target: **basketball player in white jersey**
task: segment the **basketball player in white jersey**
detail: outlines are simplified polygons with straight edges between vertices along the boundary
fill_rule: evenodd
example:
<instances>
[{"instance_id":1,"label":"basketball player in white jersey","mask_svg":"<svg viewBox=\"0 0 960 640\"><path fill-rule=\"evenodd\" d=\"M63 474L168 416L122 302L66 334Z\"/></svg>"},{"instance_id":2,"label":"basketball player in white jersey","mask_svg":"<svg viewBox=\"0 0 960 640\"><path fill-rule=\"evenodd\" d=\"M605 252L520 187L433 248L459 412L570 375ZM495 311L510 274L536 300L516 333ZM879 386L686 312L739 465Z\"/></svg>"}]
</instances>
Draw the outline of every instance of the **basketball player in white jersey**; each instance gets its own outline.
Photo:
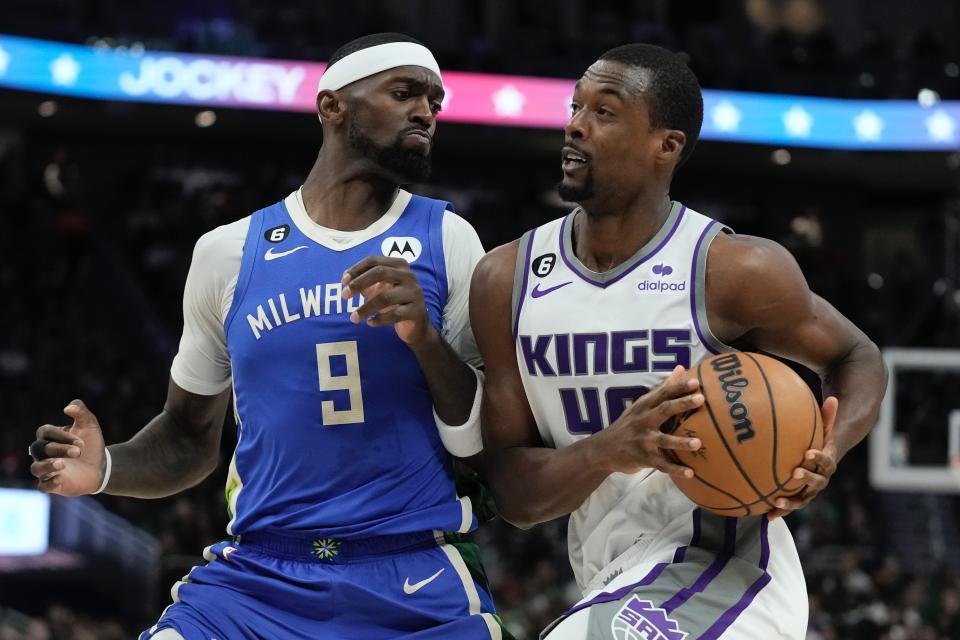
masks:
<instances>
[{"instance_id":1,"label":"basketball player in white jersey","mask_svg":"<svg viewBox=\"0 0 960 640\"><path fill-rule=\"evenodd\" d=\"M560 196L581 206L485 256L475 272L471 292L471 319L486 367L482 426L489 479L503 518L524 528L569 514L569 557L584 599L544 632L549 639L803 639L808 621L805 582L793 540L780 515L804 506L826 486L840 459L865 436L876 418L887 376L877 347L828 303L811 292L791 255L772 241L741 235L669 198L672 175L694 148L703 119L700 85L681 57L650 45L628 45L606 52L577 82L563 150ZM702 404L695 382L679 383L678 374L707 355L737 348L768 351L802 363L820 373L827 398L822 409L827 437L822 450L809 451L794 477L805 481L804 491L789 499L778 499L770 515L739 519L713 515L698 508L675 487L668 474L694 474L664 457L667 449L698 450L700 441L660 433L666 419Z\"/></svg>"}]
</instances>

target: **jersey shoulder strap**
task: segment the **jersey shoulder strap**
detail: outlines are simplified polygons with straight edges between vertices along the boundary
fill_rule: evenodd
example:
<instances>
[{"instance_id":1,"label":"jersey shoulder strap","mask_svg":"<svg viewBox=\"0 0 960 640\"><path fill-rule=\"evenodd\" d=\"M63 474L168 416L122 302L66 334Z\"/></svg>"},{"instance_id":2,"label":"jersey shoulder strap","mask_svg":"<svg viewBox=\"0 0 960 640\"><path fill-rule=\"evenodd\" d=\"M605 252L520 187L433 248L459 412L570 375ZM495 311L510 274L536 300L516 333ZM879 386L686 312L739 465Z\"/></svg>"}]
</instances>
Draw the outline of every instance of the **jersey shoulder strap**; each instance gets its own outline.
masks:
<instances>
[{"instance_id":1,"label":"jersey shoulder strap","mask_svg":"<svg viewBox=\"0 0 960 640\"><path fill-rule=\"evenodd\" d=\"M546 274L553 268L559 258L556 252L548 252L533 259L534 253L549 248L550 246L559 247L559 243L553 240L557 235L565 217L562 217L530 230L523 234L520 240L517 253L512 294L512 335L516 341L521 308L527 291L530 273L533 269L541 276Z\"/></svg>"},{"instance_id":2,"label":"jersey shoulder strap","mask_svg":"<svg viewBox=\"0 0 960 640\"><path fill-rule=\"evenodd\" d=\"M271 205L257 211L251 215L246 238L243 247L240 269L230 309L224 321L224 330L227 334L231 324L244 297L254 269L256 259L262 240L269 239L272 243L284 239L275 237L269 238L263 238L265 226L268 233L282 231L289 234L291 221L283 201L279 201ZM284 221L284 225L271 229L269 228L279 221Z\"/></svg>"}]
</instances>

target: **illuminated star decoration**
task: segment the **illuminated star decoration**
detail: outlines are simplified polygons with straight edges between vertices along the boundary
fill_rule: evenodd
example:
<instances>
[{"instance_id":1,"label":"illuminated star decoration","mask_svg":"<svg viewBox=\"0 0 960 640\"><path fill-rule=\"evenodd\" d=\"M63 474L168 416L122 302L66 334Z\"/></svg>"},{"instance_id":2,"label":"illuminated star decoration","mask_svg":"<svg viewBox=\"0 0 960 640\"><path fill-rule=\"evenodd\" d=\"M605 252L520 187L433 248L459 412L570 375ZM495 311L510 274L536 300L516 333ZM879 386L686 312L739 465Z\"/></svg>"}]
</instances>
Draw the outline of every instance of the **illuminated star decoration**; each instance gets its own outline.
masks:
<instances>
[{"instance_id":1,"label":"illuminated star decoration","mask_svg":"<svg viewBox=\"0 0 960 640\"><path fill-rule=\"evenodd\" d=\"M711 111L711 119L714 126L718 131L726 133L732 133L737 131L742 117L742 113L737 107L727 100L723 100L714 107Z\"/></svg>"},{"instance_id":2,"label":"illuminated star decoration","mask_svg":"<svg viewBox=\"0 0 960 640\"><path fill-rule=\"evenodd\" d=\"M50 64L50 68L53 84L60 86L71 86L75 84L78 75L80 71L80 65L69 53L63 53Z\"/></svg>"},{"instance_id":3,"label":"illuminated star decoration","mask_svg":"<svg viewBox=\"0 0 960 640\"><path fill-rule=\"evenodd\" d=\"M807 137L810 133L813 123L813 119L809 112L804 109L800 106L793 106L782 115L783 123L787 134L793 137Z\"/></svg>"},{"instance_id":4,"label":"illuminated star decoration","mask_svg":"<svg viewBox=\"0 0 960 640\"><path fill-rule=\"evenodd\" d=\"M879 140L884 126L884 121L871 110L868 109L863 111L855 117L853 123L857 138L866 141L874 141Z\"/></svg>"},{"instance_id":5,"label":"illuminated star decoration","mask_svg":"<svg viewBox=\"0 0 960 640\"><path fill-rule=\"evenodd\" d=\"M494 110L498 115L513 118L519 117L522 113L527 98L513 84L507 84L502 87L492 94L492 98L494 105Z\"/></svg>"},{"instance_id":6,"label":"illuminated star decoration","mask_svg":"<svg viewBox=\"0 0 960 640\"><path fill-rule=\"evenodd\" d=\"M441 103L441 110L445 110L448 109L454 94L453 90L447 87L444 87L445 94L443 99Z\"/></svg>"},{"instance_id":7,"label":"illuminated star decoration","mask_svg":"<svg viewBox=\"0 0 960 640\"><path fill-rule=\"evenodd\" d=\"M340 542L330 538L325 538L313 542L312 544L315 555L322 560L328 560L333 558L338 555Z\"/></svg>"},{"instance_id":8,"label":"illuminated star decoration","mask_svg":"<svg viewBox=\"0 0 960 640\"><path fill-rule=\"evenodd\" d=\"M949 114L942 110L938 110L926 119L926 126L928 134L931 140L942 142L948 142L954 139L956 131L956 123Z\"/></svg>"},{"instance_id":9,"label":"illuminated star decoration","mask_svg":"<svg viewBox=\"0 0 960 640\"><path fill-rule=\"evenodd\" d=\"M0 46L0 76L5 74L10 61L10 57L9 53L4 50L2 46Z\"/></svg>"}]
</instances>

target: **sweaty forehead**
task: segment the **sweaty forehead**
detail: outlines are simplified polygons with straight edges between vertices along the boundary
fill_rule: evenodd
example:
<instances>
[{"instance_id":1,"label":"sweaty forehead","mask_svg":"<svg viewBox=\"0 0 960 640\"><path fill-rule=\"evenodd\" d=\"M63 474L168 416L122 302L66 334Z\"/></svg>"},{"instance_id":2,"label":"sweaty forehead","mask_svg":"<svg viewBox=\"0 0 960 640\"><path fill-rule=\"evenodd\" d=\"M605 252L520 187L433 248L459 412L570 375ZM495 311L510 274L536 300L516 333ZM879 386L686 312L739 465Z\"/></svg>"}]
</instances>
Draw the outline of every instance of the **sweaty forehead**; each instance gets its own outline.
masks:
<instances>
[{"instance_id":1,"label":"sweaty forehead","mask_svg":"<svg viewBox=\"0 0 960 640\"><path fill-rule=\"evenodd\" d=\"M648 91L652 81L652 72L648 69L617 61L603 60L598 60L589 67L577 83L577 90L590 90L613 89L631 96L641 97Z\"/></svg>"}]
</instances>

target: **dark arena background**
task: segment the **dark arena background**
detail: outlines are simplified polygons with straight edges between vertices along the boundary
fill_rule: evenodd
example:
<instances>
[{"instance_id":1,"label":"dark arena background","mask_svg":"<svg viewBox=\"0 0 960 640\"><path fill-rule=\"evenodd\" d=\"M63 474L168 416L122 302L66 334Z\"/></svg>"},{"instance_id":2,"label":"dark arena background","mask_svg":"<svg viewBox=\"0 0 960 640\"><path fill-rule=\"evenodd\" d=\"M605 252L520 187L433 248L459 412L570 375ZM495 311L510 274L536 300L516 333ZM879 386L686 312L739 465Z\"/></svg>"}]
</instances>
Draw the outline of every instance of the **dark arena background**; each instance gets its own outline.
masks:
<instances>
[{"instance_id":1,"label":"dark arena background","mask_svg":"<svg viewBox=\"0 0 960 640\"><path fill-rule=\"evenodd\" d=\"M843 460L826 493L788 519L804 564L810 597L809 640L960 640L960 260L960 4L954 0L661 0L292 1L212 0L4 0L0 13L0 459L0 639L75 640L129 638L152 624L169 601L169 586L201 561L200 550L225 535L224 480L235 438L232 416L224 427L220 466L203 484L172 498L148 501L101 496L65 500L36 492L25 449L42 423L63 424L61 409L71 398L82 397L100 419L108 443L126 440L161 409L182 323L181 298L193 246L200 234L273 203L301 184L322 141L312 101L322 64L339 45L362 34L388 30L408 33L431 47L444 70L449 96L439 127L433 177L412 191L450 200L491 249L568 210L556 195L563 127L573 82L602 51L625 42L650 42L687 53L705 91L704 128L697 150L675 179L672 197L745 233L776 239L796 256L812 288L855 322L882 348L892 377L879 423L870 437ZM579 598L567 561L563 520L523 531L496 520L476 531L503 621L518 639L529 639Z\"/></svg>"}]
</instances>

